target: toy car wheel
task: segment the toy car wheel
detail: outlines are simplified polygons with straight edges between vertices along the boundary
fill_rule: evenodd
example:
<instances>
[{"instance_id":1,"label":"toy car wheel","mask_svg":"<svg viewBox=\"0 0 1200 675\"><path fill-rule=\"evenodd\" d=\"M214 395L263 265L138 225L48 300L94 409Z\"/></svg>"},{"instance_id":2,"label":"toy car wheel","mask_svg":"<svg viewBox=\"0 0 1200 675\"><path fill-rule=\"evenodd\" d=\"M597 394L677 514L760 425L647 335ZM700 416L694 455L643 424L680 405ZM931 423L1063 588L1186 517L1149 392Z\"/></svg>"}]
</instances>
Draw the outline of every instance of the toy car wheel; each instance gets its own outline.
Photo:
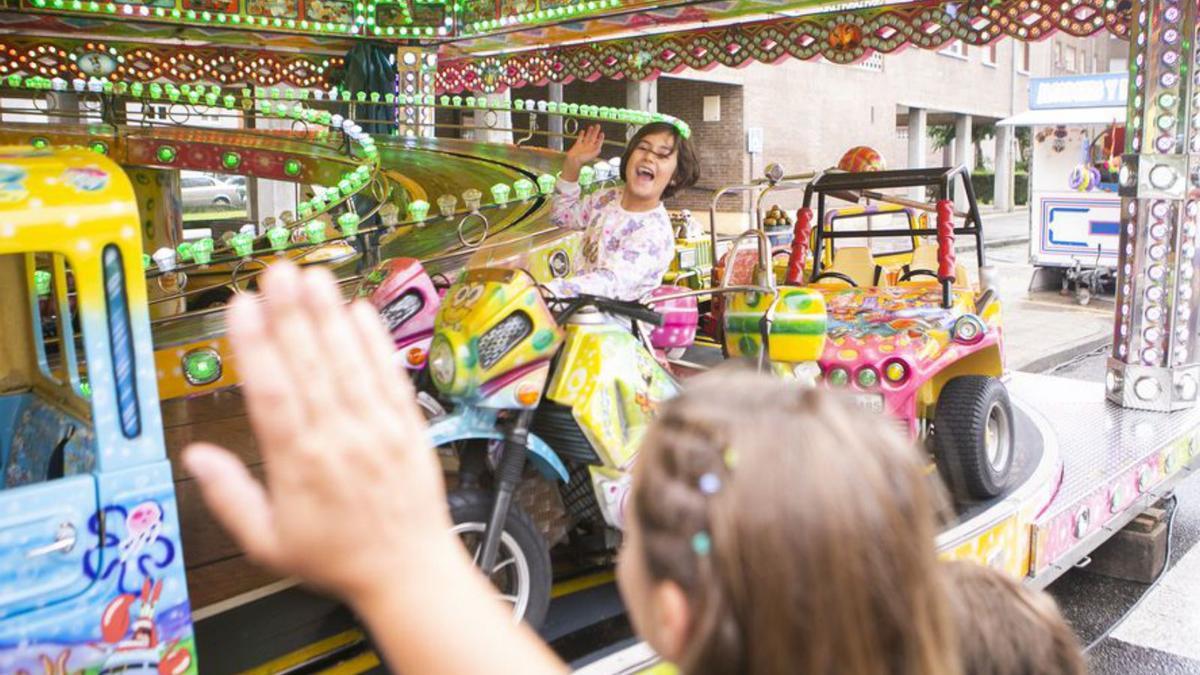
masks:
<instances>
[{"instance_id":1,"label":"toy car wheel","mask_svg":"<svg viewBox=\"0 0 1200 675\"><path fill-rule=\"evenodd\" d=\"M524 621L536 629L544 620L548 607L552 582L552 575L548 548L536 525L528 515L514 504L510 509L500 543L495 566L488 576L504 601L512 606L514 617ZM477 559L483 544L483 534L492 510L493 498L491 494L480 490L455 490L447 496L454 525L451 532L459 537L468 551Z\"/></svg>"},{"instance_id":2,"label":"toy car wheel","mask_svg":"<svg viewBox=\"0 0 1200 675\"><path fill-rule=\"evenodd\" d=\"M937 402L934 424L936 456L939 467L956 498L989 499L999 495L1008 482L1014 461L1013 413L1006 388L998 379L986 376L961 376L951 380L944 386Z\"/></svg>"}]
</instances>

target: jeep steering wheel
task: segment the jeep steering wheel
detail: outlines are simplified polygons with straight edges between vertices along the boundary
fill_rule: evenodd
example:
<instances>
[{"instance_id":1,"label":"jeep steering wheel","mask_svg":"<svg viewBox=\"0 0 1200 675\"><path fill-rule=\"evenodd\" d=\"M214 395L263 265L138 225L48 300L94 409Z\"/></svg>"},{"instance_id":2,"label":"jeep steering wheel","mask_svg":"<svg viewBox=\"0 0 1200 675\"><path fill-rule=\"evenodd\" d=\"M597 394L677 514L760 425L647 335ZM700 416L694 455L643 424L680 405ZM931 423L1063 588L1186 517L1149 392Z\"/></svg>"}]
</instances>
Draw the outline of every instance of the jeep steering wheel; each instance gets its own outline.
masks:
<instances>
[{"instance_id":1,"label":"jeep steering wheel","mask_svg":"<svg viewBox=\"0 0 1200 675\"><path fill-rule=\"evenodd\" d=\"M917 276L928 276L936 279L940 279L939 275L934 271L927 269L922 269L918 268L909 270L903 273L898 281L908 281Z\"/></svg>"},{"instance_id":2,"label":"jeep steering wheel","mask_svg":"<svg viewBox=\"0 0 1200 675\"><path fill-rule=\"evenodd\" d=\"M831 278L846 282L852 287L858 288L858 284L849 276L843 273L834 271L823 271L813 278L814 283L826 278Z\"/></svg>"}]
</instances>

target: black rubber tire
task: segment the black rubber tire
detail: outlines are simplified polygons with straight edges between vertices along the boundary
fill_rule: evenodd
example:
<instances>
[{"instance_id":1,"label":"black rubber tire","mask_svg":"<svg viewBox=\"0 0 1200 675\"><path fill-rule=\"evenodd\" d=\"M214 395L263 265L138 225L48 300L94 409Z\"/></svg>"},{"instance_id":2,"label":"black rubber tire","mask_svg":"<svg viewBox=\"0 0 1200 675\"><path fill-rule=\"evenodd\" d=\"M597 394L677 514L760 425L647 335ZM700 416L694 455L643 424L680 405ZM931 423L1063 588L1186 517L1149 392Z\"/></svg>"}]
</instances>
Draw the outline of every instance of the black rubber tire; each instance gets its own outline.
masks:
<instances>
[{"instance_id":1,"label":"black rubber tire","mask_svg":"<svg viewBox=\"0 0 1200 675\"><path fill-rule=\"evenodd\" d=\"M994 377L972 375L953 378L943 388L937 402L934 423L935 458L940 472L944 477L956 499L960 501L991 499L1001 494L1009 482L1015 455L1014 419L1008 393L1004 384ZM986 436L988 416L994 405L1002 409L1007 426L1006 437L1008 445L1007 459L994 468L986 455Z\"/></svg>"},{"instance_id":2,"label":"black rubber tire","mask_svg":"<svg viewBox=\"0 0 1200 675\"><path fill-rule=\"evenodd\" d=\"M525 612L520 618L535 629L539 628L544 620L548 609L553 578L549 552L545 541L536 525L528 515L514 503L510 508L504 531L511 536L523 553L528 564L530 584L529 598ZM455 525L466 523L487 523L492 512L493 494L480 490L464 489L449 492L448 499L451 516Z\"/></svg>"},{"instance_id":3,"label":"black rubber tire","mask_svg":"<svg viewBox=\"0 0 1200 675\"><path fill-rule=\"evenodd\" d=\"M214 206L230 206L233 204L229 198L223 196L219 196L214 198L212 204Z\"/></svg>"}]
</instances>

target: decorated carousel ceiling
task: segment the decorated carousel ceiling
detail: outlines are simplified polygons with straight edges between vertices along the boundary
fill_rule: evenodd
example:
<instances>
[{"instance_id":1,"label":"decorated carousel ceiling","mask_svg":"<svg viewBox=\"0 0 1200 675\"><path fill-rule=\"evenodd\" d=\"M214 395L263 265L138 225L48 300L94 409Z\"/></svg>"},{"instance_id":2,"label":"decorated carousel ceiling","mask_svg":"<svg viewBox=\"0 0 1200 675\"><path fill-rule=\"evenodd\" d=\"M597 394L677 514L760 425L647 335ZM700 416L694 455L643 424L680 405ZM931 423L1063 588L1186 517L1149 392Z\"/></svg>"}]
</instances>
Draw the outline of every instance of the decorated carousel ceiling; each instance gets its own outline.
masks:
<instances>
[{"instance_id":1,"label":"decorated carousel ceiling","mask_svg":"<svg viewBox=\"0 0 1200 675\"><path fill-rule=\"evenodd\" d=\"M856 1L804 0L364 0L0 0L21 10L0 12L0 74L171 80L325 87L348 49L363 40L426 47L440 52L438 88L443 91L496 91L507 87L603 77L645 79L682 70L821 57L841 64L912 45L935 49L955 39L979 46L1006 37L1037 41L1058 30L1084 36L1106 29L1124 36L1131 0Z\"/></svg>"}]
</instances>

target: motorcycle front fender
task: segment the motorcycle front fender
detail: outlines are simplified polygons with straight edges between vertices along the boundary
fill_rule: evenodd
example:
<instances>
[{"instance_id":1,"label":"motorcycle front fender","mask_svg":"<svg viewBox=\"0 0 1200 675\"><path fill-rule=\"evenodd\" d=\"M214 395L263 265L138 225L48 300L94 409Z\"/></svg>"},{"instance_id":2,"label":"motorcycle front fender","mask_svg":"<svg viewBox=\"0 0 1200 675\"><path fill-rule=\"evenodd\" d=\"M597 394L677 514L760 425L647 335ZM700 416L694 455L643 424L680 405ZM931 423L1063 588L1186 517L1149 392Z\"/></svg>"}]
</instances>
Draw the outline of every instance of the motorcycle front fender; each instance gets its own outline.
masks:
<instances>
[{"instance_id":1,"label":"motorcycle front fender","mask_svg":"<svg viewBox=\"0 0 1200 675\"><path fill-rule=\"evenodd\" d=\"M496 427L496 412L485 409L467 407L429 421L427 432L427 439L434 448L458 441L477 439L488 440L504 440L504 433ZM527 444L530 459L542 475L551 480L557 479L566 482L570 479L567 470L555 451L543 440L534 434L529 432Z\"/></svg>"}]
</instances>

